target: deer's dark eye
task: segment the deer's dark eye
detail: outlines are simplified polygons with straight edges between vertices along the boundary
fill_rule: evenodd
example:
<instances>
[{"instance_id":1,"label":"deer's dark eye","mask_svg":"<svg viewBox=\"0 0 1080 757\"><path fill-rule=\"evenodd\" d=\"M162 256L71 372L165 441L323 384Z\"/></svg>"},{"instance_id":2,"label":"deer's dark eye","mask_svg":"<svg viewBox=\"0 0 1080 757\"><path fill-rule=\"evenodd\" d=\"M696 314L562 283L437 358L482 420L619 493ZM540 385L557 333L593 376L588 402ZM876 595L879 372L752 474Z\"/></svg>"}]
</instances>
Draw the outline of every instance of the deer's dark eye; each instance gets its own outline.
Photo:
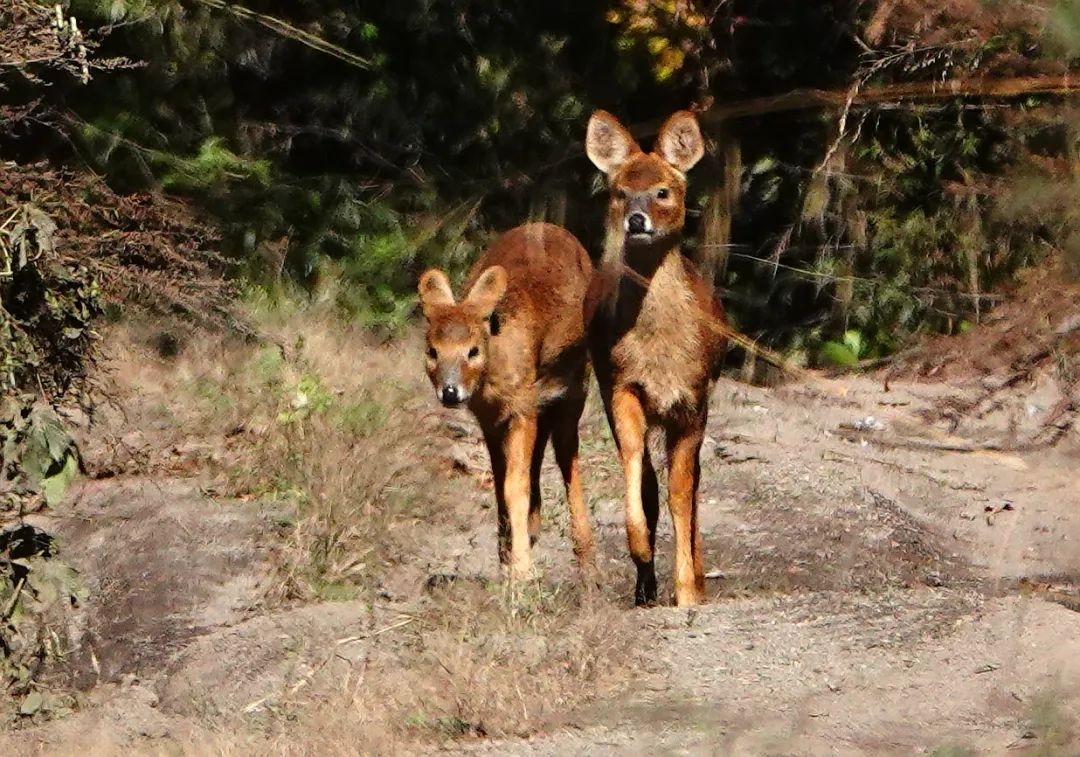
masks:
<instances>
[{"instance_id":1,"label":"deer's dark eye","mask_svg":"<svg viewBox=\"0 0 1080 757\"><path fill-rule=\"evenodd\" d=\"M627 199L627 194L625 190L620 189L616 189L614 193L616 198L620 200L624 200Z\"/></svg>"},{"instance_id":2,"label":"deer's dark eye","mask_svg":"<svg viewBox=\"0 0 1080 757\"><path fill-rule=\"evenodd\" d=\"M468 359L474 359L478 357L480 353L479 354L479 349L477 346L473 346L468 353Z\"/></svg>"},{"instance_id":3,"label":"deer's dark eye","mask_svg":"<svg viewBox=\"0 0 1080 757\"><path fill-rule=\"evenodd\" d=\"M428 358L433 360L437 359L437 350L433 347L428 347L427 354Z\"/></svg>"},{"instance_id":4,"label":"deer's dark eye","mask_svg":"<svg viewBox=\"0 0 1080 757\"><path fill-rule=\"evenodd\" d=\"M666 188L659 188L656 193L657 198L662 200L669 198L670 191Z\"/></svg>"}]
</instances>

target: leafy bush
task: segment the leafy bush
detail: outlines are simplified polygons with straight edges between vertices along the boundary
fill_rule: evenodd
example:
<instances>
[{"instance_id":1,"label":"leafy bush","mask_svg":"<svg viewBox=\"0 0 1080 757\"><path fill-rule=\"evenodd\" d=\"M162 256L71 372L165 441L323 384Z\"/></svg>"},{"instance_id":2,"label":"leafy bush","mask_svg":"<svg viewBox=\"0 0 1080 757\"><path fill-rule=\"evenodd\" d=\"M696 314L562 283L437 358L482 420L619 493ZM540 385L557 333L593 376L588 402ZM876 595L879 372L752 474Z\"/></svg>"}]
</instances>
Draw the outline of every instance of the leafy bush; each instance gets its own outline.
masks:
<instances>
[{"instance_id":1,"label":"leafy bush","mask_svg":"<svg viewBox=\"0 0 1080 757\"><path fill-rule=\"evenodd\" d=\"M540 216L565 224L595 250L600 244L603 197L580 147L585 120L594 106L616 111L646 139L657 118L676 108L697 107L716 146L691 178L690 251L701 256L717 250L719 278L735 321L756 340L820 362L824 344L857 330L870 356L893 350L915 333L954 330L983 316L995 288L1046 250L1080 250L1068 209L1050 214L1008 200L1008 184L1023 170L1060 189L1073 163L1068 110L1050 97L1009 97L1003 109L992 85L1003 77L1050 78L1067 72L1075 57L1075 9L1066 1L934 4L926 2L777 4L753 0L716 4L614 0L596 5L462 2L448 5L416 0L359 8L331 0L294 4L266 0L250 7L168 0L75 0L80 17L117 25L98 53L128 56L146 65L99 80L68 98L64 129L112 187L125 191L162 187L186 197L210 218L220 248L249 280L269 290L288 282L336 303L367 325L394 332L413 313L415 278L429 264L461 272L491 232ZM30 126L18 149L66 157L51 139ZM965 81L966 94L944 98L937 82ZM873 90L890 86L922 95L869 97ZM820 91L830 92L829 108L804 107L822 101Z\"/></svg>"},{"instance_id":2,"label":"leafy bush","mask_svg":"<svg viewBox=\"0 0 1080 757\"><path fill-rule=\"evenodd\" d=\"M56 506L79 469L78 451L64 424L49 405L35 401L33 396L8 396L0 405L0 513L27 510L27 502L39 497L45 505Z\"/></svg>"}]
</instances>

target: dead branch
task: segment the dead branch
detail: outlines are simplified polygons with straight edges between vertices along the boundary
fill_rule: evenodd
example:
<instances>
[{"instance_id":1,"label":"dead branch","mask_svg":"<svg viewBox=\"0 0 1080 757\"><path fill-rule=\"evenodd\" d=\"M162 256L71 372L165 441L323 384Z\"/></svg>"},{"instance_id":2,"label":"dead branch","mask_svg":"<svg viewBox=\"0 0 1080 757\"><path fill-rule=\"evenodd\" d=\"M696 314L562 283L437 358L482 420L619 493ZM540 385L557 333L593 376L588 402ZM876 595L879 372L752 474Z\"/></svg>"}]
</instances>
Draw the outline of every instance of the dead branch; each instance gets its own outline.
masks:
<instances>
[{"instance_id":1,"label":"dead branch","mask_svg":"<svg viewBox=\"0 0 1080 757\"><path fill-rule=\"evenodd\" d=\"M810 89L795 90L778 95L715 106L698 115L704 125L714 127L728 120L800 110L824 108L844 108L850 98L852 108L878 106L886 104L900 105L963 98L1009 99L1039 95L1067 95L1080 91L1080 73L1067 73L1016 77L964 77L941 81L904 82L865 87L853 95L850 87L830 90ZM662 123L659 119L634 126L631 131L637 139L654 136Z\"/></svg>"},{"instance_id":2,"label":"dead branch","mask_svg":"<svg viewBox=\"0 0 1080 757\"><path fill-rule=\"evenodd\" d=\"M956 484L929 473L921 469L881 458L869 456L857 456L827 451L822 454L822 460L841 462L870 462L897 470L912 475L923 477L944 488L960 491L985 491L985 486L965 482L960 484Z\"/></svg>"},{"instance_id":3,"label":"dead branch","mask_svg":"<svg viewBox=\"0 0 1080 757\"><path fill-rule=\"evenodd\" d=\"M348 64L364 70L369 70L374 67L371 61L330 42L322 37L299 28L277 17L255 11L240 5L222 0L196 0L202 5L222 11L241 19L251 21L285 38L294 40L310 48L331 56Z\"/></svg>"},{"instance_id":4,"label":"dead branch","mask_svg":"<svg viewBox=\"0 0 1080 757\"><path fill-rule=\"evenodd\" d=\"M886 432L857 428L849 424L840 424L834 432L839 436L850 441L871 443L884 447L929 451L964 453L980 453L984 452L1007 453L1021 453L1037 451L1051 447L1061 439L1065 432L1054 433L1050 438L1036 441L1032 440L1019 443L978 443L958 437L951 437L940 440L934 440L916 437L903 437Z\"/></svg>"}]
</instances>

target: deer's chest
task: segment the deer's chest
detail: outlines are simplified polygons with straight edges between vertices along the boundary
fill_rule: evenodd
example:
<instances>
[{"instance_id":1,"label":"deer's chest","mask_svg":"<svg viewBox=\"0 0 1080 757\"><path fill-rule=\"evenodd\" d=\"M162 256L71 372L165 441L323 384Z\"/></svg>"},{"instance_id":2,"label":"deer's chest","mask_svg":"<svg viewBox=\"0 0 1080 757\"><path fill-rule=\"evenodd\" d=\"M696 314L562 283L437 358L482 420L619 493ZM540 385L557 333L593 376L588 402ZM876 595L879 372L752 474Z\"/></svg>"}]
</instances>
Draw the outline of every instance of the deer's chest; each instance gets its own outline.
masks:
<instances>
[{"instance_id":1,"label":"deer's chest","mask_svg":"<svg viewBox=\"0 0 1080 757\"><path fill-rule=\"evenodd\" d=\"M657 415L667 415L678 406L694 406L698 402L701 386L706 383L707 368L700 328L701 315L691 289L675 273L661 269L653 278L635 313L631 312L632 321L612 348L613 363L618 366L620 383L638 385L649 410Z\"/></svg>"}]
</instances>

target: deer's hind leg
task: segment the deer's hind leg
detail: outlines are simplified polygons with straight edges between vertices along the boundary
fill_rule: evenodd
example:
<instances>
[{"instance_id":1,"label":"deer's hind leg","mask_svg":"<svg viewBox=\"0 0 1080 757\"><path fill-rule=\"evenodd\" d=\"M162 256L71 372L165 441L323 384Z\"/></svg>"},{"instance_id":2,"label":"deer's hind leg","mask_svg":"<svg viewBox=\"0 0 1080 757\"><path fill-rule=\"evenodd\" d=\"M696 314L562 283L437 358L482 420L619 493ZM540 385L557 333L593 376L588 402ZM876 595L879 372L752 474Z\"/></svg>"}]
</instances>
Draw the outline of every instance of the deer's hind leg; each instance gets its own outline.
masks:
<instances>
[{"instance_id":1,"label":"deer's hind leg","mask_svg":"<svg viewBox=\"0 0 1080 757\"><path fill-rule=\"evenodd\" d=\"M538 421L536 437L530 467L530 500L528 520L528 530L530 541L530 546L535 545L538 540L541 529L541 507L542 503L541 482L541 469L548 441L552 434L552 427L550 411L543 413Z\"/></svg>"},{"instance_id":2,"label":"deer's hind leg","mask_svg":"<svg viewBox=\"0 0 1080 757\"><path fill-rule=\"evenodd\" d=\"M552 408L552 444L557 462L563 479L570 518L572 545L582 580L587 584L596 582L595 548L591 523L581 480L579 458L579 423L585 404L585 392L570 393Z\"/></svg>"},{"instance_id":3,"label":"deer's hind leg","mask_svg":"<svg viewBox=\"0 0 1080 757\"><path fill-rule=\"evenodd\" d=\"M484 439L488 452L492 471L494 492L496 500L498 560L501 566L508 567L510 563L511 537L509 512L506 499L506 462L504 446L505 436L505 429L487 424L482 424Z\"/></svg>"}]
</instances>

